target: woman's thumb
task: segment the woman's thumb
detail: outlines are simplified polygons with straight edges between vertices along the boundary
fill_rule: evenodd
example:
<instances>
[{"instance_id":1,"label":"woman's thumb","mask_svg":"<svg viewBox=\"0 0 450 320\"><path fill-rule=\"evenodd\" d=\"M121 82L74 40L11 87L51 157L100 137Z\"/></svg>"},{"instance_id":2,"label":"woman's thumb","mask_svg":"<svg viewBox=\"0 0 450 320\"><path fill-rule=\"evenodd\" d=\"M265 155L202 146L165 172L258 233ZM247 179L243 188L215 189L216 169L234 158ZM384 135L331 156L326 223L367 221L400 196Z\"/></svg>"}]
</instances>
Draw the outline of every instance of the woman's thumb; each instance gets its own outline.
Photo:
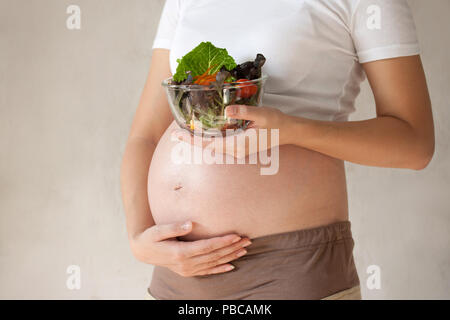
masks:
<instances>
[{"instance_id":1,"label":"woman's thumb","mask_svg":"<svg viewBox=\"0 0 450 320\"><path fill-rule=\"evenodd\" d=\"M241 119L255 121L258 119L258 112L257 112L259 107L254 106L240 105L230 105L226 107L225 111L226 117L231 118L237 119Z\"/></svg>"},{"instance_id":2,"label":"woman's thumb","mask_svg":"<svg viewBox=\"0 0 450 320\"><path fill-rule=\"evenodd\" d=\"M155 225L153 231L153 241L160 241L185 235L192 231L192 221L187 221L183 223L176 223L159 225Z\"/></svg>"}]
</instances>

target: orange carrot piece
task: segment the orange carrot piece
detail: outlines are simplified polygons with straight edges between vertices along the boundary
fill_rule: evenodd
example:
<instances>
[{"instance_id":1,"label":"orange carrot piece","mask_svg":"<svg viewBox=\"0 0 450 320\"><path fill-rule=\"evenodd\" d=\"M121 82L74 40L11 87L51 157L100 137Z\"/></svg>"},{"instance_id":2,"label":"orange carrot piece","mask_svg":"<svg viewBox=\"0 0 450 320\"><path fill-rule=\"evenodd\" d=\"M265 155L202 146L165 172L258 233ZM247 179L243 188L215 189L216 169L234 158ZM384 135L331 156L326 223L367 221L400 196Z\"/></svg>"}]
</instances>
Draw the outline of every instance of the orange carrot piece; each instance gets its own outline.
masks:
<instances>
[{"instance_id":1,"label":"orange carrot piece","mask_svg":"<svg viewBox=\"0 0 450 320\"><path fill-rule=\"evenodd\" d=\"M211 79L214 75L214 80L217 73L217 72L212 75L207 74L209 73L209 71L215 66L210 66L203 74L198 76L194 77L194 83L199 84L204 80L215 81Z\"/></svg>"}]
</instances>

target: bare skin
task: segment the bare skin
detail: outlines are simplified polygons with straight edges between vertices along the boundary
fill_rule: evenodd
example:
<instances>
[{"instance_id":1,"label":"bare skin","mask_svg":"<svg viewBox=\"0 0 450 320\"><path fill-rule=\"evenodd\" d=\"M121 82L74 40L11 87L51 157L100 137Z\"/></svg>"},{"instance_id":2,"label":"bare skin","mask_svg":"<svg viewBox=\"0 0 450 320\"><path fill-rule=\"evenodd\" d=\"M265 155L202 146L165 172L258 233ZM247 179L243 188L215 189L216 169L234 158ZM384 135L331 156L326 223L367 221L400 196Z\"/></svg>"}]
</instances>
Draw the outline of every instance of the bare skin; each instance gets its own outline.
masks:
<instances>
[{"instance_id":1,"label":"bare skin","mask_svg":"<svg viewBox=\"0 0 450 320\"><path fill-rule=\"evenodd\" d=\"M201 239L233 232L253 238L270 234L298 230L348 220L346 184L344 165L342 161L304 148L292 145L282 145L279 149L279 169L276 174L261 176L259 164L223 164L204 164L172 163L171 154L178 142L171 139L171 132L178 127L174 122L162 137L154 154L149 173L148 186L148 195L153 218L157 225L187 220L195 221L194 231L181 238L187 240Z\"/></svg>"},{"instance_id":2,"label":"bare skin","mask_svg":"<svg viewBox=\"0 0 450 320\"><path fill-rule=\"evenodd\" d=\"M122 191L131 248L136 257L143 262L165 266L184 276L226 272L248 242L247 238L311 227L348 219L344 160L371 166L406 168L419 170L425 168L431 159L434 151L434 129L430 103L424 73L418 56L372 62L364 65L377 105L377 118L363 121L339 123L313 120L289 116L271 107L257 108L243 107L234 111L232 106L227 112L229 116L252 120L255 128L280 128L280 172L274 176L266 177L258 175L258 165L198 165L187 168L167 162L168 153L175 142L170 140L170 134L175 128L165 95L160 85L161 81L170 76L168 50L156 49L153 54L150 71L127 143L121 170ZM180 226L185 220L193 221L185 231ZM150 161L151 167L147 178Z\"/></svg>"}]
</instances>

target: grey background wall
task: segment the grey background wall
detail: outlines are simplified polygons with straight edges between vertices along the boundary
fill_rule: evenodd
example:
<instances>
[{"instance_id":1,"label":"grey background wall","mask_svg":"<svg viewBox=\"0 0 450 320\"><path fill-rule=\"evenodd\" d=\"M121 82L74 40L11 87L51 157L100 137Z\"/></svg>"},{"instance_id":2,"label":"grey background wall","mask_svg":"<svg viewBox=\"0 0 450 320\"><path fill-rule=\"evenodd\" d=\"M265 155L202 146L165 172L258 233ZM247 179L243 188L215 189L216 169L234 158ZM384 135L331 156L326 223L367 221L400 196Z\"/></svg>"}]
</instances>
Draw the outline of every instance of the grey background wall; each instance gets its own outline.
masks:
<instances>
[{"instance_id":1,"label":"grey background wall","mask_svg":"<svg viewBox=\"0 0 450 320\"><path fill-rule=\"evenodd\" d=\"M153 268L135 261L128 247L119 184L119 167L129 127L146 76L151 55L151 44L163 4L163 0L79 0L75 1L55 0L35 1L0 0L0 298L52 298L77 299L142 298ZM355 254L365 299L450 298L450 170L448 163L450 152L450 90L450 40L445 34L450 28L450 0L414 0L410 2L414 13L433 102L437 143L436 154L430 166L421 172L366 167L347 163L350 210L356 243ZM374 101L366 82L357 103L358 111L351 120L374 117ZM71 4L80 5L82 12L81 30L71 31L66 28L66 7ZM81 290L68 290L66 286L66 268L73 264L81 267ZM381 272L381 289L369 290L365 285L369 265L379 265Z\"/></svg>"}]
</instances>

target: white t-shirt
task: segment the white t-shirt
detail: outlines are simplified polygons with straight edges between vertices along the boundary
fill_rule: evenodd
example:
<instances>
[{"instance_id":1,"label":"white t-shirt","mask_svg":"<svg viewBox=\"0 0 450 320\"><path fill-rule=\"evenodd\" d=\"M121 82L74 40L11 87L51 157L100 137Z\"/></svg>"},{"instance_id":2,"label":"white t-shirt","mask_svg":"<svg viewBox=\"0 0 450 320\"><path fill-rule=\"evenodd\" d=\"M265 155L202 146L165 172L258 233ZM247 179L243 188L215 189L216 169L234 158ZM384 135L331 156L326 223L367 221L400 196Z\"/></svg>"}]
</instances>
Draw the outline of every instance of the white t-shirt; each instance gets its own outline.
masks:
<instances>
[{"instance_id":1,"label":"white t-shirt","mask_svg":"<svg viewBox=\"0 0 450 320\"><path fill-rule=\"evenodd\" d=\"M263 98L263 105L275 107L288 114L319 120L342 121L348 120L348 115L354 111L354 102L360 90L360 84L365 78L361 63L383 59L420 54L414 22L406 0L225 0L166 0L152 48L165 48L170 50L170 65L172 73L176 71L177 64L176 60L186 54L201 42L209 41L218 47L225 48L238 64L255 58L257 53L262 53L267 59L262 71L269 76Z\"/></svg>"}]
</instances>

